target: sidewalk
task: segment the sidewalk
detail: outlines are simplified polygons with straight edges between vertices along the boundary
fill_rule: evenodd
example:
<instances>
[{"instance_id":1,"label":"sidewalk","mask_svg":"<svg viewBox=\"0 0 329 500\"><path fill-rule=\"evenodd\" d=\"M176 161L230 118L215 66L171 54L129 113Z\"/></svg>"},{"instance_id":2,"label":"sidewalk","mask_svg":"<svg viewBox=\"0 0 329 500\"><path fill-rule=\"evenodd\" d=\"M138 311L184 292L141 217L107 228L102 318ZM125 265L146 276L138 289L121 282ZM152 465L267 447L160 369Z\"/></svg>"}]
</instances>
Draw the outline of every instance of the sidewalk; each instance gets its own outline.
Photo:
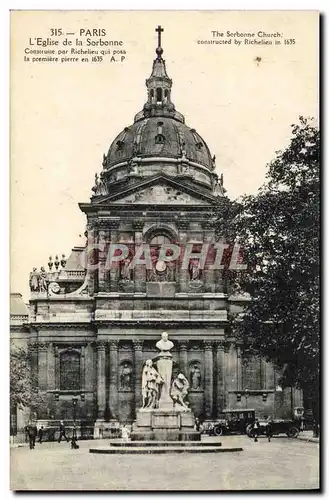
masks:
<instances>
[{"instance_id":1,"label":"sidewalk","mask_svg":"<svg viewBox=\"0 0 329 500\"><path fill-rule=\"evenodd\" d=\"M313 431L303 431L298 435L297 439L304 441L316 443L319 443L319 437L313 437Z\"/></svg>"}]
</instances>

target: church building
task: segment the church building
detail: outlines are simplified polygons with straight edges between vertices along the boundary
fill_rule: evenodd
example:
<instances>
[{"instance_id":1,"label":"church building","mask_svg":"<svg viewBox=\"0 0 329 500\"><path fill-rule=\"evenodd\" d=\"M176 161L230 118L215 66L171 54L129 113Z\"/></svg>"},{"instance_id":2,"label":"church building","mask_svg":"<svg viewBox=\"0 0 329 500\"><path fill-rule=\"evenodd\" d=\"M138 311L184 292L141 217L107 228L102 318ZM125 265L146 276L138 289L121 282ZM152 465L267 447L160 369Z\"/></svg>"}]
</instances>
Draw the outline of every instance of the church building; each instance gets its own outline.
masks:
<instances>
[{"instance_id":1,"label":"church building","mask_svg":"<svg viewBox=\"0 0 329 500\"><path fill-rule=\"evenodd\" d=\"M155 345L165 331L173 343L173 377L182 371L190 383L188 401L194 414L204 420L215 420L224 409L253 408L258 416L272 415L276 418L289 418L295 406L301 406L301 391L279 388L277 374L272 365L261 359L247 360L229 328L229 315L240 313L250 297L233 290L222 269L200 266L196 255L204 243L215 244L214 215L226 201L222 176L217 173L214 155L196 129L186 124L183 114L177 111L172 99L172 81L167 73L161 42L161 30L159 26L156 53L150 77L146 80L145 105L135 116L132 124L124 128L113 141L103 158L100 175L96 174L90 201L78 204L86 218L86 247L74 247L67 260L64 256L50 259L47 266L31 271L29 316L24 325L32 355L32 365L44 403L37 416L39 421L55 427L59 420L78 421L86 435L102 427L106 431L113 425L133 422L137 411L141 406L141 376L144 362L156 356ZM162 245L176 245L183 249L190 248L193 256L185 267L179 259L159 258ZM150 249L151 266L136 260L136 253L142 244ZM111 251L113 261L108 265Z\"/></svg>"}]
</instances>

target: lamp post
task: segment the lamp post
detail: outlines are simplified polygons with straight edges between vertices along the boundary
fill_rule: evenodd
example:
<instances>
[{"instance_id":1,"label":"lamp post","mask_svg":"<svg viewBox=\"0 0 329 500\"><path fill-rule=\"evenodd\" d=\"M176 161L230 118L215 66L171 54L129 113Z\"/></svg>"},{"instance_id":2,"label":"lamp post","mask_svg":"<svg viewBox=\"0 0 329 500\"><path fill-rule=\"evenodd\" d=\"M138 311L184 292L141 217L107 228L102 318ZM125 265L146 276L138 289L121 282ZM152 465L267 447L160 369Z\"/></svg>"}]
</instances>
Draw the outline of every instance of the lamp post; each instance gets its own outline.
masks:
<instances>
[{"instance_id":1,"label":"lamp post","mask_svg":"<svg viewBox=\"0 0 329 500\"><path fill-rule=\"evenodd\" d=\"M76 428L76 410L78 398L77 397L73 397L72 399L73 409L73 418L74 422L73 424L72 441L72 445L71 443L72 448L76 448L77 433Z\"/></svg>"},{"instance_id":2,"label":"lamp post","mask_svg":"<svg viewBox=\"0 0 329 500\"><path fill-rule=\"evenodd\" d=\"M76 416L76 408L78 399L77 397L73 397L72 399L73 409L73 416L74 424L75 426Z\"/></svg>"},{"instance_id":3,"label":"lamp post","mask_svg":"<svg viewBox=\"0 0 329 500\"><path fill-rule=\"evenodd\" d=\"M246 410L248 407L248 401L249 393L249 389L246 388L244 392L245 394L246 406Z\"/></svg>"}]
</instances>

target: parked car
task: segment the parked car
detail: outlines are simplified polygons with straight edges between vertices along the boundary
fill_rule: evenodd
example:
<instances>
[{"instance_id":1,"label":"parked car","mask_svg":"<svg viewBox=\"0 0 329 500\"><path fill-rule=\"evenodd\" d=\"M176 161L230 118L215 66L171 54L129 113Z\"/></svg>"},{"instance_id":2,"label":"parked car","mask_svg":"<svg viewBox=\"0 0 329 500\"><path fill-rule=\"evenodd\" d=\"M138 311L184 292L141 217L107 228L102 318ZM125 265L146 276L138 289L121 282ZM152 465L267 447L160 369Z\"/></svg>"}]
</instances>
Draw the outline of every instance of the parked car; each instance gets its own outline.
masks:
<instances>
[{"instance_id":1,"label":"parked car","mask_svg":"<svg viewBox=\"0 0 329 500\"><path fill-rule=\"evenodd\" d=\"M286 434L288 437L293 438L297 437L300 431L301 420L292 419L288 420L280 419L271 420L272 430L273 435ZM267 420L259 420L260 426L258 430L258 435L266 435L266 426L268 422ZM254 437L254 432L253 425L252 423L247 426L247 435L250 437Z\"/></svg>"},{"instance_id":2,"label":"parked car","mask_svg":"<svg viewBox=\"0 0 329 500\"><path fill-rule=\"evenodd\" d=\"M245 434L248 425L255 421L255 409L225 409L216 421L212 422L207 422L203 424L204 431L210 435L214 435L219 436L223 434Z\"/></svg>"}]
</instances>

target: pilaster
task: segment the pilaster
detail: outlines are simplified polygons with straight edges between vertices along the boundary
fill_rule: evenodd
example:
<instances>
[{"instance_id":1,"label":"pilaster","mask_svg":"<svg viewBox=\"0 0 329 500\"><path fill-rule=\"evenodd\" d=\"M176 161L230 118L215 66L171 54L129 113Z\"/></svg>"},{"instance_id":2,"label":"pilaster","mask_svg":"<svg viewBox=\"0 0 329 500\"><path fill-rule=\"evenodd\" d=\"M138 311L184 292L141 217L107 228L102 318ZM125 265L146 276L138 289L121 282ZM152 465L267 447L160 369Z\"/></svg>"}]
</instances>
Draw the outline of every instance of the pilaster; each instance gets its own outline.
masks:
<instances>
[{"instance_id":1,"label":"pilaster","mask_svg":"<svg viewBox=\"0 0 329 500\"><path fill-rule=\"evenodd\" d=\"M109 400L110 419L118 419L118 340L110 340L109 343L109 395L108 402Z\"/></svg>"},{"instance_id":2,"label":"pilaster","mask_svg":"<svg viewBox=\"0 0 329 500\"><path fill-rule=\"evenodd\" d=\"M136 411L141 408L142 404L141 383L143 363L143 340L133 340L134 354L134 375L135 387L134 385L135 393L135 409Z\"/></svg>"},{"instance_id":3,"label":"pilaster","mask_svg":"<svg viewBox=\"0 0 329 500\"><path fill-rule=\"evenodd\" d=\"M213 360L213 342L205 341L204 344L204 353L205 375L205 419L213 419L213 402L214 384L213 375L214 371Z\"/></svg>"}]
</instances>

